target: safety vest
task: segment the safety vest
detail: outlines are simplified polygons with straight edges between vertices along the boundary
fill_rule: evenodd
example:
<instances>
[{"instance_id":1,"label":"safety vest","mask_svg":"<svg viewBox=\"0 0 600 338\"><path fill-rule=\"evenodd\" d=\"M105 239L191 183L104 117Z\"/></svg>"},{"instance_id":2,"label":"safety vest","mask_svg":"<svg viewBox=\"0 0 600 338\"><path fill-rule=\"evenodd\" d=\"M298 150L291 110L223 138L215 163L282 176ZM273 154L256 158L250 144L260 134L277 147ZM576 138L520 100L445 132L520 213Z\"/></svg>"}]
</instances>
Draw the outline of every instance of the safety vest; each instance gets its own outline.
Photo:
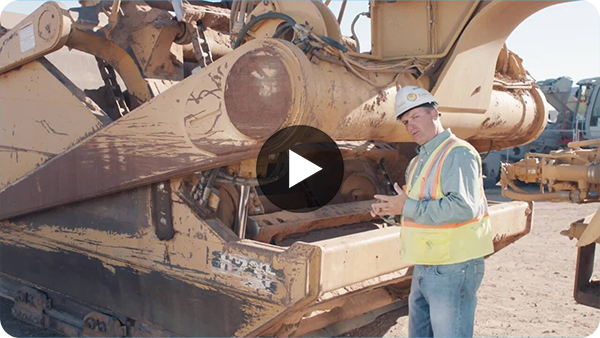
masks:
<instances>
[{"instance_id":1,"label":"safety vest","mask_svg":"<svg viewBox=\"0 0 600 338\"><path fill-rule=\"evenodd\" d=\"M487 202L481 183L481 202L484 207L482 212L473 219L462 223L452 223L437 225L428 225L420 224L411 219L402 217L401 221L402 260L409 264L432 265L439 265L459 263L470 259L482 257L494 251L490 224L487 209ZM451 136L440 144L433 152L419 173L414 185L412 184L416 169L416 163L411 163L409 170L407 186L408 197L415 200L436 200L444 197L441 187L441 173L444 160L451 150L457 147L467 147L477 154L476 150L467 142ZM481 168L481 157L477 157ZM479 178L481 180L481 170Z\"/></svg>"}]
</instances>

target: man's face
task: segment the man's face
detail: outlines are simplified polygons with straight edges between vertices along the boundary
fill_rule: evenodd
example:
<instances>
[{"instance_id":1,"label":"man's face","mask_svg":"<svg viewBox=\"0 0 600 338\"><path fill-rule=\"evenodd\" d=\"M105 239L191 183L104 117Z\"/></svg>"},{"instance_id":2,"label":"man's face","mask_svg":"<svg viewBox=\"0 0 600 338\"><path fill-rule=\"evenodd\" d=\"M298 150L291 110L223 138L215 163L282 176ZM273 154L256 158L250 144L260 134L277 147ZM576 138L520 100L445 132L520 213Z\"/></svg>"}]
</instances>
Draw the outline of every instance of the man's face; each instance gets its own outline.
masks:
<instances>
[{"instance_id":1,"label":"man's face","mask_svg":"<svg viewBox=\"0 0 600 338\"><path fill-rule=\"evenodd\" d=\"M438 113L433 109L425 107L417 107L403 114L400 118L401 123L404 125L409 135L413 141L420 145L423 145L436 136L436 126L435 122L438 117Z\"/></svg>"}]
</instances>

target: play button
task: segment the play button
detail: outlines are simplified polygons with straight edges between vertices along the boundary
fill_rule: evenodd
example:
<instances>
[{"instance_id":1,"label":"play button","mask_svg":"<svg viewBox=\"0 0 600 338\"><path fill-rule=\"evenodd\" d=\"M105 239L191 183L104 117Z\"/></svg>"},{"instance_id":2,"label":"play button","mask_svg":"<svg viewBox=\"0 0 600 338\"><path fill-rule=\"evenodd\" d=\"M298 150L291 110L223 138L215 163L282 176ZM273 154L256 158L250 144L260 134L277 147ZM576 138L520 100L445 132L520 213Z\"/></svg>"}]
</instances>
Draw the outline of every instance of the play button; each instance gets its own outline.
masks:
<instances>
[{"instance_id":1,"label":"play button","mask_svg":"<svg viewBox=\"0 0 600 338\"><path fill-rule=\"evenodd\" d=\"M289 166L289 184L288 188L291 188L300 182L311 176L321 170L322 168L305 159L291 150L288 150Z\"/></svg>"},{"instance_id":2,"label":"play button","mask_svg":"<svg viewBox=\"0 0 600 338\"><path fill-rule=\"evenodd\" d=\"M315 210L327 204L335 197L342 183L344 174L344 166L341 153L336 144L327 134L315 128L306 126L293 126L282 129L270 137L261 148L257 162L257 175L261 193L277 208L293 212L306 212Z\"/></svg>"}]
</instances>

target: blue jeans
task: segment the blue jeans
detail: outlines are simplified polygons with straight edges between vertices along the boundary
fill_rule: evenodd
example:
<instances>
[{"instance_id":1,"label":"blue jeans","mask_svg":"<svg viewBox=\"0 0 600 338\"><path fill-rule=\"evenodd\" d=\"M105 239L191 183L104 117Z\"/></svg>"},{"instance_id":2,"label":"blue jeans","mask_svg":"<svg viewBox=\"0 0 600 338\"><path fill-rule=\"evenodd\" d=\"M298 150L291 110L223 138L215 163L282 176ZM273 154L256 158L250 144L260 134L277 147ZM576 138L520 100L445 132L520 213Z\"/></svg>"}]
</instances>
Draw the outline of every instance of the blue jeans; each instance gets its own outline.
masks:
<instances>
[{"instance_id":1,"label":"blue jeans","mask_svg":"<svg viewBox=\"0 0 600 338\"><path fill-rule=\"evenodd\" d=\"M479 258L460 263L445 265L415 265L409 299L409 337L472 337L473 333L474 319L477 299L476 294L484 274L484 258Z\"/></svg>"}]
</instances>

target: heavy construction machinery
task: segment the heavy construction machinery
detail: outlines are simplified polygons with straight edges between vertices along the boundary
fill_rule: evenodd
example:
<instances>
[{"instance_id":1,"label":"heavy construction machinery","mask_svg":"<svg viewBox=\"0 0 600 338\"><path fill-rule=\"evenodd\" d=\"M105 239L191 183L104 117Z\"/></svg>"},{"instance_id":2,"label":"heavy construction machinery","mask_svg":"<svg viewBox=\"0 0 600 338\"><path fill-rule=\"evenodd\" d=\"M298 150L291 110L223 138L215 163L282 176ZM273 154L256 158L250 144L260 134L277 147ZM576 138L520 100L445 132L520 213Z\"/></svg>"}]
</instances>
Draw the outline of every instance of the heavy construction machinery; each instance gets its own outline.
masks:
<instances>
[{"instance_id":1,"label":"heavy construction machinery","mask_svg":"<svg viewBox=\"0 0 600 338\"><path fill-rule=\"evenodd\" d=\"M528 201L544 201L580 203L591 203L600 201L600 140L589 140L569 143L567 149L552 151L548 154L530 153L526 154L525 159L513 164L504 164L501 182L503 195L515 200ZM578 250L574 290L574 297L577 302L600 309L600 281L592 279L593 267L596 245L600 243L600 209L594 214L573 222L568 229L560 233L572 239L576 237ZM540 184L540 193L527 193L515 185L515 181Z\"/></svg>"},{"instance_id":2,"label":"heavy construction machinery","mask_svg":"<svg viewBox=\"0 0 600 338\"><path fill-rule=\"evenodd\" d=\"M503 165L501 182L503 195L516 200L529 201L545 201L568 202L579 204L596 202L600 201L600 142L599 138L600 94L599 78L592 78L579 81L577 90L571 95L572 82L569 78L550 79L539 83L551 104L563 113L558 120L559 128L546 129L547 138L553 137L555 141L554 150L547 153L526 153L523 159L516 163ZM593 266L596 244L600 244L600 210L594 214L574 222L562 233L572 239L576 237L578 250L574 290L574 297L577 302L600 309L600 281L592 280ZM540 193L527 193L514 185L517 181L540 184ZM568 143L566 147L560 145L565 140L588 139L581 141Z\"/></svg>"},{"instance_id":3,"label":"heavy construction machinery","mask_svg":"<svg viewBox=\"0 0 600 338\"><path fill-rule=\"evenodd\" d=\"M577 204L599 202L600 198L600 142L599 138L600 98L599 78L591 78L578 81L576 89L572 91L572 80L565 77L537 82L549 102L560 113L555 124L549 125L539 138L531 144L513 149L512 153L521 148L523 159L516 163L503 164L501 171L502 194L514 200L568 202ZM578 250L574 286L574 298L577 302L600 309L600 281L592 279L596 245L600 243L600 210L585 218L574 221L562 234L572 239L576 237ZM529 193L517 187L516 182L535 183L540 185L540 193Z\"/></svg>"},{"instance_id":4,"label":"heavy construction machinery","mask_svg":"<svg viewBox=\"0 0 600 338\"><path fill-rule=\"evenodd\" d=\"M534 149L530 152L538 152L534 150L538 150L547 153L551 150L556 150L560 147L565 147L569 142L596 139L600 138L600 126L598 125L600 114L600 106L595 105L600 87L600 77L583 79L577 82L575 87L573 87L573 81L567 77L560 77L560 78L541 81L537 83L540 88L545 95L548 102L557 110L558 114L556 121L552 128L547 128L537 142L534 142Z\"/></svg>"},{"instance_id":5,"label":"heavy construction machinery","mask_svg":"<svg viewBox=\"0 0 600 338\"><path fill-rule=\"evenodd\" d=\"M567 77L560 77L556 79L549 79L536 82L540 89L544 94L547 101L555 109L556 115L553 121L548 123L545 129L537 139L525 145L514 147L503 151L487 153L483 163L483 170L485 177L484 182L487 188L495 186L500 179L501 162L508 163L517 162L525 158L526 153L543 153L548 154L551 150L566 149L568 142L600 138L600 128L597 121L600 116L600 106L596 107L590 103L597 95L599 88L600 78L593 78L583 79L577 82L577 86L573 88L573 81Z\"/></svg>"},{"instance_id":6,"label":"heavy construction machinery","mask_svg":"<svg viewBox=\"0 0 600 338\"><path fill-rule=\"evenodd\" d=\"M399 227L389 227L368 214L374 193L390 193L384 176L403 184L404 169L415 151L404 128L393 119L394 96L401 85L418 85L431 90L439 101L443 124L482 152L517 146L534 140L544 129L548 117L539 88L528 78L519 58L503 45L508 36L526 17L557 2L536 1L500 2L466 1L370 1L372 52L359 54L354 49L356 42L341 35L338 18L320 1L238 1L217 3L168 1L83 1L80 7L68 9L56 2L47 2L0 37L0 243L1 295L16 301L12 313L23 320L73 336L235 336L332 334L362 325L368 318L406 304L412 269L400 260ZM335 198L325 207L306 213L283 211L270 204L257 186L257 154L267 138L283 127L303 124L320 129L336 140L344 158L344 180ZM531 203L514 202L489 206L496 252L530 232L532 213ZM103 86L92 92L83 90L45 57L65 46L95 56Z\"/></svg>"}]
</instances>

